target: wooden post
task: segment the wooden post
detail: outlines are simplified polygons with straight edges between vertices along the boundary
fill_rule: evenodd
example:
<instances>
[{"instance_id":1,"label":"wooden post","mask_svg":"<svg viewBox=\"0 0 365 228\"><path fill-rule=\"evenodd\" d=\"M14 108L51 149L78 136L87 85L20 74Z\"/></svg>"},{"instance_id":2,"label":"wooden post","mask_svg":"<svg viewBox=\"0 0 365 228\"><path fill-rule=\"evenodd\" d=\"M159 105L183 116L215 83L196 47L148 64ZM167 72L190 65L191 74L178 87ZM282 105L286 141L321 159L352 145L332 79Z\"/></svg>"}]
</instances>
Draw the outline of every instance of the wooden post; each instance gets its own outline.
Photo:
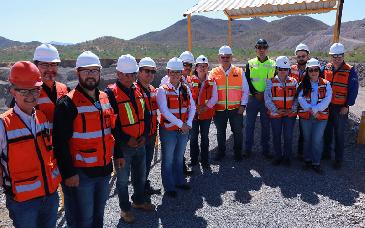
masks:
<instances>
[{"instance_id":1,"label":"wooden post","mask_svg":"<svg viewBox=\"0 0 365 228\"><path fill-rule=\"evenodd\" d=\"M187 17L187 26L188 32L187 30L188 34L188 49L191 53L192 51L192 37L191 22L191 14L188 14Z\"/></svg>"},{"instance_id":2,"label":"wooden post","mask_svg":"<svg viewBox=\"0 0 365 228\"><path fill-rule=\"evenodd\" d=\"M228 19L228 27L227 34L228 32L227 36L227 40L228 46L230 46L232 49L232 20L229 16Z\"/></svg>"},{"instance_id":3,"label":"wooden post","mask_svg":"<svg viewBox=\"0 0 365 228\"><path fill-rule=\"evenodd\" d=\"M338 3L336 17L336 21L333 32L333 43L335 43L339 42L340 36L341 21L342 17L342 12L343 8L344 0L338 0Z\"/></svg>"}]
</instances>

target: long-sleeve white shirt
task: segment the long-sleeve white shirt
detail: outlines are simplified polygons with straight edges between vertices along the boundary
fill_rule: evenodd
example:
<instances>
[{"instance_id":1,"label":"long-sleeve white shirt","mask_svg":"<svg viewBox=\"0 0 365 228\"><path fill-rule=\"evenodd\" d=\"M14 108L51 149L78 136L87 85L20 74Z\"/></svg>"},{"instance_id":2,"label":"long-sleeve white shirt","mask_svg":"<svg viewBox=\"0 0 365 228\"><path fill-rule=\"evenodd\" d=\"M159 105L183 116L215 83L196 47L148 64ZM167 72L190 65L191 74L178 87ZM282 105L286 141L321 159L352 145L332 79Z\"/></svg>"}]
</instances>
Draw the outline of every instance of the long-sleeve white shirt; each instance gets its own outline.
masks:
<instances>
[{"instance_id":1,"label":"long-sleeve white shirt","mask_svg":"<svg viewBox=\"0 0 365 228\"><path fill-rule=\"evenodd\" d=\"M271 113L276 114L278 113L276 113L278 109L272 100L272 91L271 93L272 86L272 81L271 79L267 79L266 82L266 86L264 94L265 107L269 109ZM294 99L292 105L292 111L295 112L296 112L298 106L298 102L297 99ZM285 90L286 85L285 80L283 83L278 76L275 76L276 80L277 78L281 84L281 85ZM297 81L294 78L295 82L295 86L298 87ZM294 97L294 94L293 95Z\"/></svg>"},{"instance_id":2,"label":"long-sleeve white shirt","mask_svg":"<svg viewBox=\"0 0 365 228\"><path fill-rule=\"evenodd\" d=\"M167 104L166 91L161 85L158 89L157 94L157 102L159 109L160 113L171 123L175 125L180 128L183 126L183 121L179 119L169 111ZM192 122L194 118L196 110L195 102L194 101L190 90L187 86L187 90L190 97L190 106L188 109L188 118L187 122L186 122L188 126L192 127ZM178 93L179 95L179 89L181 85L181 83L180 82L177 88L176 88L171 84L169 78L168 81L163 84L167 84L169 88L173 89L177 95Z\"/></svg>"},{"instance_id":3,"label":"long-sleeve white shirt","mask_svg":"<svg viewBox=\"0 0 365 228\"><path fill-rule=\"evenodd\" d=\"M332 97L332 90L331 86L329 82L327 82L326 87L326 93L325 98L323 98L321 102L317 104L318 100L318 81L316 82L311 82L312 89L311 94L311 103L308 103L306 99L303 95L303 90L300 91L298 95L298 99L300 106L304 109L302 110L307 111L312 108L312 112L314 116L318 111L324 111L329 105L331 101Z\"/></svg>"}]
</instances>

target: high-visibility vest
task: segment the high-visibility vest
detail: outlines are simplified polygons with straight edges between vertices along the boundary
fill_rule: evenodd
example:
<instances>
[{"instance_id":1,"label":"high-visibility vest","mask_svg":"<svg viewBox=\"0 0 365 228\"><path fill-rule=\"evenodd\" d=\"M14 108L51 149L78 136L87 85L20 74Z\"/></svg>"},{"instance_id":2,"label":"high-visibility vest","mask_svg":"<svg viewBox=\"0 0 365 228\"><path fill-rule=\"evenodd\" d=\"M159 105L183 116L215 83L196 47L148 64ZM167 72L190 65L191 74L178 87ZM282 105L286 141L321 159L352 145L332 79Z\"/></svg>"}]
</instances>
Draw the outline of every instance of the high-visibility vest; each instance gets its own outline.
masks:
<instances>
[{"instance_id":1,"label":"high-visibility vest","mask_svg":"<svg viewBox=\"0 0 365 228\"><path fill-rule=\"evenodd\" d=\"M1 159L1 164L4 174L4 184L6 191L10 193L12 197L15 201L21 202L51 194L57 191L58 186L61 181L61 177L54 154L51 139L50 129L47 129L47 120L45 115L37 109L34 114L36 127L36 133L35 137L31 131L14 111L12 108L0 116L4 126L7 142L7 150L4 150Z\"/></svg>"},{"instance_id":2,"label":"high-visibility vest","mask_svg":"<svg viewBox=\"0 0 365 228\"><path fill-rule=\"evenodd\" d=\"M188 76L186 81L187 81L188 84L193 98L196 104L198 103L198 98L199 94L200 86L199 86L201 82L200 83L200 79L197 76L193 75L192 76Z\"/></svg>"},{"instance_id":3,"label":"high-visibility vest","mask_svg":"<svg viewBox=\"0 0 365 228\"><path fill-rule=\"evenodd\" d=\"M318 99L317 104L319 103L325 98L327 90L326 89L327 83L330 83L326 80L321 78L319 78L318 89ZM299 105L298 116L301 118L306 119L310 119L311 115L312 115L311 112L307 111L304 111L302 107L300 106ZM326 109L317 113L316 118L318 120L326 120L328 119L329 111L327 107ZM311 93L310 93L306 95L305 98L308 104L311 104Z\"/></svg>"},{"instance_id":4,"label":"high-visibility vest","mask_svg":"<svg viewBox=\"0 0 365 228\"><path fill-rule=\"evenodd\" d=\"M331 83L332 89L332 98L331 102L332 104L341 105L345 105L347 101L348 92L348 88L350 72L352 66L346 63L342 64L344 65L334 73L333 70L333 65L330 63L328 63L325 68L324 73L325 79L329 81Z\"/></svg>"},{"instance_id":5,"label":"high-visibility vest","mask_svg":"<svg viewBox=\"0 0 365 228\"><path fill-rule=\"evenodd\" d=\"M142 87L142 85L138 83L136 83L136 85L140 90L144 98L145 104L150 114L151 118L150 125L150 129L149 136L156 134L157 130L157 111L158 107L157 102L157 90L151 85L149 85L150 95L150 97L149 98Z\"/></svg>"},{"instance_id":6,"label":"high-visibility vest","mask_svg":"<svg viewBox=\"0 0 365 228\"><path fill-rule=\"evenodd\" d=\"M273 113L268 110L268 113L271 118L280 118L285 116L294 117L296 116L296 113L292 113L292 107L294 99L296 92L296 86L297 84L295 79L291 77L287 77L285 81L285 87L283 87L278 77L275 77L271 79L272 83L271 92L272 101L275 105L277 109L285 109L291 114L287 115L281 114L277 114Z\"/></svg>"},{"instance_id":7,"label":"high-visibility vest","mask_svg":"<svg viewBox=\"0 0 365 228\"><path fill-rule=\"evenodd\" d=\"M258 92L264 92L264 91L266 87L266 80L274 77L275 69L276 65L275 61L268 58L265 62L260 62L258 58L257 57L248 61L250 72L250 79L253 86Z\"/></svg>"},{"instance_id":8,"label":"high-visibility vest","mask_svg":"<svg viewBox=\"0 0 365 228\"><path fill-rule=\"evenodd\" d=\"M162 85L163 89L164 88L166 96L167 104L167 106L169 110L175 117L179 119L183 122L185 122L188 120L188 116L190 105L190 95L187 93L187 99L184 99L184 97L182 91L184 88L187 92L187 86L185 84L181 84L178 95L173 88L168 88L170 87L166 84ZM175 131L179 129L178 126L175 125L167 120L163 114L161 114L160 125L160 127L165 128L163 129L168 130Z\"/></svg>"},{"instance_id":9,"label":"high-visibility vest","mask_svg":"<svg viewBox=\"0 0 365 228\"><path fill-rule=\"evenodd\" d=\"M69 147L74 166L82 168L89 167L100 167L107 166L111 161L113 154L114 142L114 138L111 133L111 130L114 125L115 117L107 96L104 92L100 91L99 98L100 107L96 107L87 97L78 90L74 89L66 95L71 98L71 99L76 108L78 113L73 122L73 134L69 142Z\"/></svg>"},{"instance_id":10,"label":"high-visibility vest","mask_svg":"<svg viewBox=\"0 0 365 228\"><path fill-rule=\"evenodd\" d=\"M241 99L243 95L242 88L242 68L237 67L231 64L231 69L228 76L226 76L224 69L220 66L212 69L211 74L210 72L209 78L215 81L217 85L218 97L218 101L215 106L215 110L218 111L231 110L236 109L240 107Z\"/></svg>"},{"instance_id":11,"label":"high-visibility vest","mask_svg":"<svg viewBox=\"0 0 365 228\"><path fill-rule=\"evenodd\" d=\"M50 127L54 126L52 125L54 116L55 104L48 96L44 89L44 88L41 87L40 95L37 101L37 108L43 112L45 114L47 118L50 123ZM59 82L55 82L56 86L55 87L56 89L57 99L67 94L68 93L67 86L64 84Z\"/></svg>"},{"instance_id":12,"label":"high-visibility vest","mask_svg":"<svg viewBox=\"0 0 365 228\"><path fill-rule=\"evenodd\" d=\"M290 77L294 77L292 78L296 79L297 83L299 84L304 79L305 71L303 75L300 75L300 71L298 67L298 65L294 64L296 65L293 65L291 66Z\"/></svg>"},{"instance_id":13,"label":"high-visibility vest","mask_svg":"<svg viewBox=\"0 0 365 228\"><path fill-rule=\"evenodd\" d=\"M137 110L133 105L128 95L124 93L122 89L115 83L109 86L109 87L113 93L117 104L118 110L118 114L121 125L122 131L126 134L132 137L137 138L144 134L145 126L144 117L145 105L144 98L142 94L139 89L133 88L134 95L137 106Z\"/></svg>"}]
</instances>

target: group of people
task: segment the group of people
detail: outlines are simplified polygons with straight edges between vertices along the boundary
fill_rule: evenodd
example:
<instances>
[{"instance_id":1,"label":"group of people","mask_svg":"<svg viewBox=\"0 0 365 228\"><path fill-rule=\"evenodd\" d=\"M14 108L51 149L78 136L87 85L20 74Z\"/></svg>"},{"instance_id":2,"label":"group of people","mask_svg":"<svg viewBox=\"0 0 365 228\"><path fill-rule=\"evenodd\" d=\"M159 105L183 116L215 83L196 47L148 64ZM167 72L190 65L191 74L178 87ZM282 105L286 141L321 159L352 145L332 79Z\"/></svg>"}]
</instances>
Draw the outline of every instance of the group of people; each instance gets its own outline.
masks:
<instances>
[{"instance_id":1,"label":"group of people","mask_svg":"<svg viewBox=\"0 0 365 228\"><path fill-rule=\"evenodd\" d=\"M189 191L191 187L184 176L192 174L184 158L185 149L190 138L190 168L201 165L203 169L210 169L209 146L209 129L213 119L217 129L218 151L214 159L220 162L226 155L226 128L229 120L234 140L234 159L239 162L244 157L250 157L253 150L255 122L260 112L262 154L269 159L273 156L270 150L270 125L273 133L274 159L272 165L290 165L292 150L292 139L295 120L299 115L300 129L298 155L304 159L304 168L321 173L320 159L330 159L333 138L335 142L335 169L341 168L344 148L344 132L350 106L354 105L358 88L358 79L353 67L344 62L344 46L338 42L332 45L329 52L331 61L323 68L318 60L310 57L310 52L306 44L299 44L295 51L297 64L291 66L288 57L280 56L274 61L268 57L268 42L260 38L255 45L257 57L248 61L245 70L232 64L233 52L229 46L222 46L218 53L219 66L209 70L209 60L203 54L196 58L188 51L167 61L166 75L157 89L151 85L157 70L155 61L149 57L142 58L138 63L130 54L119 56L116 67L116 82L110 85L103 91L98 89L102 68L99 57L90 51L86 51L79 55L76 61L77 86L72 90L62 83L55 81L60 60L58 50L50 44L43 44L36 48L33 61L19 61L12 66L9 76L10 92L15 101L14 106L0 116L0 186L4 186L9 214L15 227L55 227L59 202L57 190L60 184L64 195L65 218L69 227L102 227L105 205L109 195L109 183L114 166L117 178L116 184L121 212L121 219L127 223L136 221L131 208L148 212L156 210L149 197L153 194L161 194L161 189L154 189L148 177L158 135L161 143L161 176L166 197L176 198L179 190ZM243 114L246 110L246 127L245 148L243 151ZM130 200L128 190L129 177L134 190ZM280 143L283 134L284 146Z\"/></svg>"}]
</instances>

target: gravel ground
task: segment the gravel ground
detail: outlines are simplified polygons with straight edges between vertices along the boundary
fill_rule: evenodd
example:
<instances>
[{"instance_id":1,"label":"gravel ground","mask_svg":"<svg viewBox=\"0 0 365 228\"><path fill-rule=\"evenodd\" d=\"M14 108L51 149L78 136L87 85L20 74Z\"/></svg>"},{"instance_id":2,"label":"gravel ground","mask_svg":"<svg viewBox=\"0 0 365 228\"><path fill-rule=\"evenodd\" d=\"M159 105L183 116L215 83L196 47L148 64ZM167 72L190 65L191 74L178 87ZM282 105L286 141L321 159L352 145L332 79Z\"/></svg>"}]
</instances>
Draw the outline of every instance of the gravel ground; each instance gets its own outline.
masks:
<instances>
[{"instance_id":1,"label":"gravel ground","mask_svg":"<svg viewBox=\"0 0 365 228\"><path fill-rule=\"evenodd\" d=\"M227 156L221 163L212 162L212 171L203 171L196 168L193 176L189 180L193 190L187 192L179 191L177 199L160 196L153 196L152 201L156 206L156 211L151 213L140 212L134 210L137 220L134 225L128 225L120 220L118 200L115 190L115 177L110 181L111 190L105 211L105 227L246 227L365 227L365 178L364 171L365 155L365 146L360 146L355 144L357 125L354 121L350 120L348 129L346 133L346 149L345 158L346 162L342 170L338 171L332 170L330 161L322 162L325 174L321 176L309 171L302 171L300 162L294 159L291 167L274 167L260 155L261 149L257 140L253 151L257 152L251 158L238 163L233 161L232 146L233 140L229 127L227 131ZM11 222L8 217L3 194L0 195L0 227L11 227ZM160 164L158 161L153 168L150 176L155 187L162 187L160 175ZM213 123L210 132L211 138L210 149L212 157L215 153L217 145L216 140L216 130ZM62 210L59 214L58 227L65 227L64 214ZM255 138L258 139L260 130L258 124ZM296 128L296 133L299 127L297 121ZM293 138L297 139L297 133ZM187 155L190 147L187 147Z\"/></svg>"}]
</instances>

